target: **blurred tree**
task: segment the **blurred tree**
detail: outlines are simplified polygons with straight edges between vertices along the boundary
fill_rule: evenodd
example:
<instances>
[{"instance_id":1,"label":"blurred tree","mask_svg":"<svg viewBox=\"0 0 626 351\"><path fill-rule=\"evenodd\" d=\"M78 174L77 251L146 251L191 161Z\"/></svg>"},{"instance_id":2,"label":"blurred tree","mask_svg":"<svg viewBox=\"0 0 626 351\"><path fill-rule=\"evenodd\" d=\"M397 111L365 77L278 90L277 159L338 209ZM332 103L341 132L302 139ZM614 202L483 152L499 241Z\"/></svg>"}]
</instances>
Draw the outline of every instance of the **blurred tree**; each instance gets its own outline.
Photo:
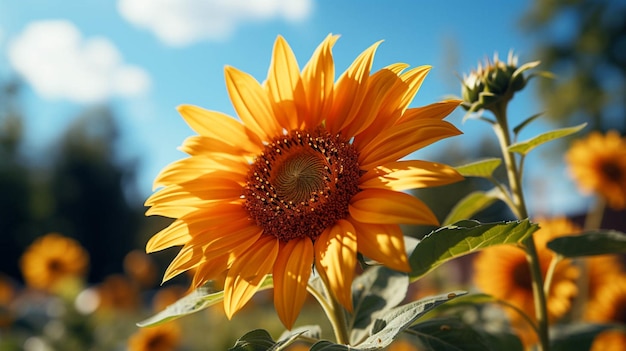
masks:
<instances>
[{"instance_id":1,"label":"blurred tree","mask_svg":"<svg viewBox=\"0 0 626 351\"><path fill-rule=\"evenodd\" d=\"M54 207L48 226L52 230L59 231L80 241L91 255L90 276L92 280L100 280L103 276L116 272L121 272L123 259L126 253L136 247L137 230L143 217L141 206L131 207L124 194L124 187L133 182L128 181L135 176L135 168L133 164L121 164L115 157L114 147L118 136L118 130L110 109L106 107L96 107L87 110L73 123L63 137L59 146L59 153L51 170L50 189Z\"/></svg>"},{"instance_id":2,"label":"blurred tree","mask_svg":"<svg viewBox=\"0 0 626 351\"><path fill-rule=\"evenodd\" d=\"M618 129L624 133L626 127L626 2L610 0L535 0L533 5L522 21L522 26L535 35L539 41L536 57L542 61L541 69L553 72L557 75L557 79L538 79L540 97L545 104L548 116L560 121L567 120L569 124L585 121L590 122L589 130L595 129L599 130Z\"/></svg>"},{"instance_id":3,"label":"blurred tree","mask_svg":"<svg viewBox=\"0 0 626 351\"><path fill-rule=\"evenodd\" d=\"M0 86L0 267L1 271L11 276L16 276L18 272L17 262L23 248L19 241L24 235L27 230L27 226L32 220L31 210L32 184L29 170L20 149L23 137L22 117L18 101L20 86L17 81L5 83Z\"/></svg>"}]
</instances>

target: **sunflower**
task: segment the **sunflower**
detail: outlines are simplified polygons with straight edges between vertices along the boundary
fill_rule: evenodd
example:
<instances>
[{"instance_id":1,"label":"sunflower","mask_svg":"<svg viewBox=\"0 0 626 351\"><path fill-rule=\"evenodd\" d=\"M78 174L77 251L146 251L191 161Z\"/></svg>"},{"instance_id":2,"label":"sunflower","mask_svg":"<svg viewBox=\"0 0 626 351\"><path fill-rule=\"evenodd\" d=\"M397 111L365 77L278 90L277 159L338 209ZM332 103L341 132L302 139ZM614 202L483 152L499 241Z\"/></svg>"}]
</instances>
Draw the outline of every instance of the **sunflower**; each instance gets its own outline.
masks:
<instances>
[{"instance_id":1,"label":"sunflower","mask_svg":"<svg viewBox=\"0 0 626 351\"><path fill-rule=\"evenodd\" d=\"M507 245L488 248L479 253L474 262L475 273L474 278L476 285L483 291L499 299L510 303L534 318L534 306L531 275L524 251L517 247ZM576 279L580 276L578 269L569 261L562 261L556 266L547 300L548 316L550 321L554 322L568 312L577 293ZM542 274L544 277L554 254L546 246L547 242L556 237L581 232L579 228L565 218L539 219L540 229L534 233ZM506 309L514 325L521 321L520 317L516 311Z\"/></svg>"},{"instance_id":2,"label":"sunflower","mask_svg":"<svg viewBox=\"0 0 626 351\"><path fill-rule=\"evenodd\" d=\"M582 191L586 193L594 192L606 199L608 206L614 209L626 209L626 138L622 138L617 131L610 131L603 135L597 131L589 134L587 138L575 141L567 152L565 157L570 169L572 176Z\"/></svg>"},{"instance_id":3,"label":"sunflower","mask_svg":"<svg viewBox=\"0 0 626 351\"><path fill-rule=\"evenodd\" d=\"M128 339L128 351L173 351L178 348L181 342L181 331L179 325L174 322L170 322L168 323L149 328L142 328L140 329Z\"/></svg>"},{"instance_id":4,"label":"sunflower","mask_svg":"<svg viewBox=\"0 0 626 351\"><path fill-rule=\"evenodd\" d=\"M626 324L626 275L622 274L613 278L611 283L603 286L597 293L597 297L590 301L585 310L585 320L602 323L610 322Z\"/></svg>"},{"instance_id":5,"label":"sunflower","mask_svg":"<svg viewBox=\"0 0 626 351\"><path fill-rule=\"evenodd\" d=\"M626 335L624 331L618 330L610 330L599 333L594 339L590 351L622 351L626 349Z\"/></svg>"},{"instance_id":6,"label":"sunflower","mask_svg":"<svg viewBox=\"0 0 626 351\"><path fill-rule=\"evenodd\" d=\"M29 246L20 259L20 266L25 283L33 288L45 290L49 291L54 288L57 283L66 278L83 278L86 274L89 262L89 256L86 250L75 240L61 235L57 233L49 233L37 239Z\"/></svg>"},{"instance_id":7,"label":"sunflower","mask_svg":"<svg viewBox=\"0 0 626 351\"><path fill-rule=\"evenodd\" d=\"M155 179L155 187L163 187L146 201L148 212L177 219L172 224L151 238L147 244L147 251L152 252L175 246L183 246L166 271L164 281L191 268L196 269L192 285L197 286L223 274L225 312L229 319L248 302L268 274L273 274L274 302L278 316L286 327L291 328L306 298L307 284L314 266L336 300L351 311L351 285L359 252L394 269L405 271L410 269L399 224L438 224L437 218L423 202L403 191L410 189L446 184L460 180L461 176L450 167L432 162L400 159L438 140L460 134L458 129L442 119L460 104L457 100L444 101L417 108L407 108L431 67L425 66L408 69L406 64L396 63L371 74L373 58L379 42L366 49L335 82L335 68L331 49L339 37L330 34L319 46L301 72L290 46L280 35L275 42L267 80L261 84L251 76L233 67L225 67L226 87L239 120L221 113L187 105L177 108L183 118L198 135L187 138L181 149L191 156L168 165Z\"/></svg>"}]
</instances>

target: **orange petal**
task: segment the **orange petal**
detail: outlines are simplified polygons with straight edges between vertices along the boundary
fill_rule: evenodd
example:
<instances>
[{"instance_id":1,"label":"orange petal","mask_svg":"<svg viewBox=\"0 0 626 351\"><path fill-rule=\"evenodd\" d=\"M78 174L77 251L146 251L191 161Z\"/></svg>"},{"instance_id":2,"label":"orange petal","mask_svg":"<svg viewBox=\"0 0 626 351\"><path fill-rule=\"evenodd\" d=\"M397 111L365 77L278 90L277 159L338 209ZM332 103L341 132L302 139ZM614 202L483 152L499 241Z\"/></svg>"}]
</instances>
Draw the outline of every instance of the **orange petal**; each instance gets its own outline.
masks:
<instances>
[{"instance_id":1,"label":"orange petal","mask_svg":"<svg viewBox=\"0 0 626 351\"><path fill-rule=\"evenodd\" d=\"M176 184L192 180L197 178L201 175L211 171L220 170L246 175L249 169L249 164L244 157L221 154L208 154L210 155L195 156L175 161L164 168L157 176L154 181L153 190L160 186L166 186L170 184Z\"/></svg>"},{"instance_id":2,"label":"orange petal","mask_svg":"<svg viewBox=\"0 0 626 351\"><path fill-rule=\"evenodd\" d=\"M229 254L224 254L222 255L213 257L209 260L205 260L198 265L195 270L191 285L192 288L198 288L209 280L213 280L221 276L227 270L229 262ZM218 284L223 284L223 281Z\"/></svg>"},{"instance_id":3,"label":"orange petal","mask_svg":"<svg viewBox=\"0 0 626 351\"><path fill-rule=\"evenodd\" d=\"M299 128L301 124L300 120L296 107L296 94L299 101L305 101L304 92L300 80L300 74L298 64L294 54L288 44L282 36L278 36L274 45L274 49L266 83L274 113L279 124L284 128L288 130Z\"/></svg>"},{"instance_id":4,"label":"orange petal","mask_svg":"<svg viewBox=\"0 0 626 351\"><path fill-rule=\"evenodd\" d=\"M232 145L227 143L222 140L210 137L199 135L186 138L179 150L193 156L196 155L201 155L208 156L215 153L219 154L234 155L241 157L250 157L250 151L243 148L239 145Z\"/></svg>"},{"instance_id":5,"label":"orange petal","mask_svg":"<svg viewBox=\"0 0 626 351\"><path fill-rule=\"evenodd\" d=\"M333 134L338 132L351 123L356 116L367 92L367 83L376 50L381 42L379 41L371 46L358 56L356 60L351 65L339 78L335 86L333 98L333 106L327 119L327 127Z\"/></svg>"},{"instance_id":6,"label":"orange petal","mask_svg":"<svg viewBox=\"0 0 626 351\"><path fill-rule=\"evenodd\" d=\"M237 312L247 303L258 290L266 275L271 273L279 251L279 241L274 236L266 235L260 238L256 243L234 261L225 279L224 296L224 307L226 316L230 319Z\"/></svg>"},{"instance_id":7,"label":"orange petal","mask_svg":"<svg viewBox=\"0 0 626 351\"><path fill-rule=\"evenodd\" d=\"M455 169L449 166L442 164L418 160L409 160L405 161L398 161L389 163L370 170L364 175L361 178L360 188L364 189L371 188L387 189L397 191L401 191L411 189L438 186L452 183L465 179Z\"/></svg>"},{"instance_id":8,"label":"orange petal","mask_svg":"<svg viewBox=\"0 0 626 351\"><path fill-rule=\"evenodd\" d=\"M258 137L245 126L232 117L222 113L214 111L210 111L193 105L180 105L177 109L181 115L193 130L201 135L221 140L227 144L240 147L252 153L256 154L261 150L262 144Z\"/></svg>"},{"instance_id":9,"label":"orange petal","mask_svg":"<svg viewBox=\"0 0 626 351\"><path fill-rule=\"evenodd\" d=\"M443 101L416 108L408 109L400 119L398 122L401 123L408 120L416 118L422 118L443 119L455 110L459 106L462 101L460 100L447 100Z\"/></svg>"},{"instance_id":10,"label":"orange petal","mask_svg":"<svg viewBox=\"0 0 626 351\"><path fill-rule=\"evenodd\" d=\"M406 193L389 190L379 189L365 189L354 196L351 201L349 208L350 215L356 220L363 223L396 224L417 224L438 225L438 221L436 217L428 207L420 200Z\"/></svg>"},{"instance_id":11,"label":"orange petal","mask_svg":"<svg viewBox=\"0 0 626 351\"><path fill-rule=\"evenodd\" d=\"M281 134L282 130L275 118L266 92L254 77L233 67L227 66L225 69L225 75L227 88L230 98L239 118L243 121L244 125L248 127L264 141L268 141Z\"/></svg>"},{"instance_id":12,"label":"orange petal","mask_svg":"<svg viewBox=\"0 0 626 351\"><path fill-rule=\"evenodd\" d=\"M398 224L376 224L362 223L352 219L350 221L354 226L357 233L357 237L358 251L367 257L383 264L386 266L399 271L408 272L411 270L408 260L405 247L404 236Z\"/></svg>"},{"instance_id":13,"label":"orange petal","mask_svg":"<svg viewBox=\"0 0 626 351\"><path fill-rule=\"evenodd\" d=\"M146 245L146 252L150 253L162 250L170 247L183 245L193 237L189 233L187 225L185 222L179 219L175 221L167 227L154 235L149 239Z\"/></svg>"},{"instance_id":14,"label":"orange petal","mask_svg":"<svg viewBox=\"0 0 626 351\"><path fill-rule=\"evenodd\" d=\"M307 105L304 112L299 113L304 115L306 125L310 127L314 127L319 125L324 117L328 115L332 106L335 69L332 53L332 48L339 37L335 35L328 35L323 42L319 45L309 61L304 68L302 72L302 80L306 95L306 101Z\"/></svg>"},{"instance_id":15,"label":"orange petal","mask_svg":"<svg viewBox=\"0 0 626 351\"><path fill-rule=\"evenodd\" d=\"M314 245L316 266L321 277L327 284L331 292L337 300L340 303L349 311L353 310L351 286L355 272L355 268L357 263L357 239L354 227L348 220L339 220L332 227L325 230L316 241Z\"/></svg>"},{"instance_id":16,"label":"orange petal","mask_svg":"<svg viewBox=\"0 0 626 351\"><path fill-rule=\"evenodd\" d=\"M355 146L359 147L368 143L378 135L381 130L385 130L396 123L401 117L407 107L406 98L407 94L412 97L420 86L430 70L432 66L422 66L416 67L403 73L400 72L407 66L399 64L396 66L388 66L388 69L400 76L400 80L395 82L389 91L384 101L380 107L377 118L363 132L356 136L354 142Z\"/></svg>"},{"instance_id":17,"label":"orange petal","mask_svg":"<svg viewBox=\"0 0 626 351\"><path fill-rule=\"evenodd\" d=\"M204 255L201 248L194 246L184 246L174 259L172 261L166 270L162 281L165 282L182 273L196 266L203 259Z\"/></svg>"},{"instance_id":18,"label":"orange petal","mask_svg":"<svg viewBox=\"0 0 626 351\"><path fill-rule=\"evenodd\" d=\"M373 123L377 116L378 118L380 108L387 98L392 88L400 79L396 72L396 67L382 69L373 74L368 80L367 92L358 113L359 117L352 120L343 130L343 134L347 136L353 136L360 133ZM397 63L397 67L404 67L405 65Z\"/></svg>"},{"instance_id":19,"label":"orange petal","mask_svg":"<svg viewBox=\"0 0 626 351\"><path fill-rule=\"evenodd\" d=\"M292 240L281 246L273 271L274 291L274 303L278 316L287 329L291 329L307 297L307 285L311 273L314 258L312 241L308 238L297 239Z\"/></svg>"},{"instance_id":20,"label":"orange petal","mask_svg":"<svg viewBox=\"0 0 626 351\"><path fill-rule=\"evenodd\" d=\"M361 169L367 170L376 166L397 160L423 147L431 144L441 139L460 134L462 133L453 125L445 121L428 119L414 119L392 126L387 130L381 131L379 135L361 149L359 156L359 162Z\"/></svg>"}]
</instances>

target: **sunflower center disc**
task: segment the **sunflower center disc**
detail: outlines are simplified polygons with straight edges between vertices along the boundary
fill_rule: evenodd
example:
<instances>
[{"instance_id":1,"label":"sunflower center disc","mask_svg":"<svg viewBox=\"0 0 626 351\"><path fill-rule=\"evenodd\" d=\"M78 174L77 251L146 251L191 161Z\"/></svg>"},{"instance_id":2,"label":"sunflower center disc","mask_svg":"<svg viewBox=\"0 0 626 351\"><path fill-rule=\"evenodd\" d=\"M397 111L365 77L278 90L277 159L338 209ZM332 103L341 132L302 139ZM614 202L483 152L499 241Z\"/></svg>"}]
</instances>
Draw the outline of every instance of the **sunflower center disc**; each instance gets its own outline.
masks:
<instances>
[{"instance_id":1,"label":"sunflower center disc","mask_svg":"<svg viewBox=\"0 0 626 351\"><path fill-rule=\"evenodd\" d=\"M283 241L288 241L295 238L309 237L314 240L328 227L338 220L348 216L348 207L350 199L359 191L358 184L360 176L360 170L358 166L358 154L352 145L338 136L333 136L323 130L317 130L313 132L294 131L268 144L252 165L247 180L243 195L245 199L244 205L250 216L263 230L265 234L274 236Z\"/></svg>"}]
</instances>

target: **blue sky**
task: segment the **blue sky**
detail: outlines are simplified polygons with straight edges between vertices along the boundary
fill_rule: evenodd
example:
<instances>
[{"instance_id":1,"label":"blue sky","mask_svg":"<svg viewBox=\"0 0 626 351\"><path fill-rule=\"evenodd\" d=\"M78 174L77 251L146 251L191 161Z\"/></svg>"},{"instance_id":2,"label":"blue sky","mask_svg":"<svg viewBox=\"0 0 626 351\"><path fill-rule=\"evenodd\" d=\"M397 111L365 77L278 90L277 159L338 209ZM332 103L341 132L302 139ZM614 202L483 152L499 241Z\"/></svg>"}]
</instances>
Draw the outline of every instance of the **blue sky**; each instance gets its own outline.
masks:
<instances>
[{"instance_id":1,"label":"blue sky","mask_svg":"<svg viewBox=\"0 0 626 351\"><path fill-rule=\"evenodd\" d=\"M451 94L460 94L457 74L470 71L481 60L497 51L502 58L513 48L523 62L532 60L533 39L519 29L520 16L527 11L530 1L449 1L403 0L399 1L261 0L0 0L0 77L20 76L26 83L24 106L26 113L27 150L32 154L44 155L47 147L55 142L80 111L91 105L105 103L112 105L122 129L120 157L139 160L138 186L141 197L151 193L151 181L162 167L185 156L176 149L192 132L178 115L174 107L181 104L193 104L234 115L224 84L223 69L225 65L234 66L253 75L261 82L266 76L273 43L277 35L285 36L302 66L307 61L315 48L329 32L342 35L333 51L338 74L344 70L360 52L378 40L385 40L377 52L374 69L396 62L405 62L413 66L428 64L435 66L414 101L413 106L428 104ZM573 191L567 183L553 182L564 190L550 197L529 194L539 212L561 213L583 204L562 194ZM465 134L453 141L455 146L477 143L479 138L491 136L486 124L474 120L461 124L463 113L459 110L450 118ZM520 119L540 111L531 87L513 102L513 117ZM546 169L539 155L531 159L540 171L529 171L529 177L552 174L561 179L565 171L558 165ZM424 150L421 158L436 159L436 154L451 141L442 141L441 145ZM538 123L535 131L548 127Z\"/></svg>"}]
</instances>

